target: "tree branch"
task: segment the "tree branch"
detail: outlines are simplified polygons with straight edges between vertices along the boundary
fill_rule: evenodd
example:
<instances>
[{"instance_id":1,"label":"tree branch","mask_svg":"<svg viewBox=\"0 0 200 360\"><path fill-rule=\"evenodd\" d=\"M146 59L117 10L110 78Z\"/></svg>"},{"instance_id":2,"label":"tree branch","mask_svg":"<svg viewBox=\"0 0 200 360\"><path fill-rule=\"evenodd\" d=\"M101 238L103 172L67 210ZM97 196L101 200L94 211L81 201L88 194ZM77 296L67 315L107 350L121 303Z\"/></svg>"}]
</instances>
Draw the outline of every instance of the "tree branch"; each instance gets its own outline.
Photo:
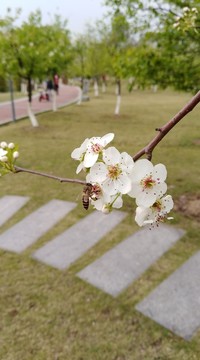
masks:
<instances>
[{"instance_id":1,"label":"tree branch","mask_svg":"<svg viewBox=\"0 0 200 360\"><path fill-rule=\"evenodd\" d=\"M157 145L172 128L184 117L190 112L191 112L196 105L200 102L200 91L198 91L198 92L181 110L170 120L165 125L160 128L155 129L160 132L156 135L154 139L146 146L133 156L133 160L135 161L141 157L142 157L145 153L150 161L152 157L152 153L154 149Z\"/></svg>"},{"instance_id":2,"label":"tree branch","mask_svg":"<svg viewBox=\"0 0 200 360\"><path fill-rule=\"evenodd\" d=\"M45 173L39 171L31 170L24 168L16 166L14 166L15 172L16 173L23 172L32 174L41 176L50 178L58 181L62 183L77 183L83 185L87 184L86 183L86 181L83 181L78 179L64 178L60 177Z\"/></svg>"}]
</instances>

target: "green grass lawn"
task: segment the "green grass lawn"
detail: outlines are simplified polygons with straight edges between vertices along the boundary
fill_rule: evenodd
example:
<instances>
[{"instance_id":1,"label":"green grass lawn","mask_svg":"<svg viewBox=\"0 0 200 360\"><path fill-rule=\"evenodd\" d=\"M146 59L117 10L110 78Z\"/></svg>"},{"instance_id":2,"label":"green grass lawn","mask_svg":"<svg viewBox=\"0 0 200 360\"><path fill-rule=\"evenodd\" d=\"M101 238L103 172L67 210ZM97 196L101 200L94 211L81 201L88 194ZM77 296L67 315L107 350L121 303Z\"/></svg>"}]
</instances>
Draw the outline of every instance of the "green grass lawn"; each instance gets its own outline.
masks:
<instances>
[{"instance_id":1,"label":"green grass lawn","mask_svg":"<svg viewBox=\"0 0 200 360\"><path fill-rule=\"evenodd\" d=\"M200 360L200 332L195 335L191 341L187 342L135 311L134 306L200 248L199 232L200 228L198 216L173 211L174 219L172 223L176 226L186 230L186 235L116 299L76 278L75 274L115 245L139 229L134 221L135 204L131 198L125 198L123 210L128 212L126 219L66 271L59 271L31 259L32 252L75 223L88 213L82 208L81 199L82 186L75 184L61 184L53 180L21 173L7 175L1 179L0 195L19 195L30 196L31 200L0 229L1 233L37 208L51 199L58 199L78 202L78 206L35 244L19 255L1 251L0 302L1 315L0 320L0 360L170 360ZM78 177L75 172L78 163L70 158L71 151L80 145L86 137L100 136L113 131L115 135L112 145L133 155L155 137L155 129L163 125L189 101L192 95L167 91L152 92L148 91L136 91L130 94L126 93L122 98L121 115L117 117L113 115L115 104L114 90L107 93L95 99L91 93L91 101L61 109L54 113L50 112L37 116L40 124L40 128L32 128L28 119L0 127L1 140L18 143L20 154L17 165L49 173L63 177ZM173 195L176 205L181 195L200 196L199 185L200 174L199 157L200 135L200 107L198 106L173 129L154 150L152 163L163 163L167 166L169 191ZM80 174L79 179L85 178Z\"/></svg>"},{"instance_id":2,"label":"green grass lawn","mask_svg":"<svg viewBox=\"0 0 200 360\"><path fill-rule=\"evenodd\" d=\"M10 93L0 93L0 103L3 102L10 101ZM19 92L14 92L13 97L14 95L14 99L23 98L23 97L27 97L27 95L23 93Z\"/></svg>"}]
</instances>

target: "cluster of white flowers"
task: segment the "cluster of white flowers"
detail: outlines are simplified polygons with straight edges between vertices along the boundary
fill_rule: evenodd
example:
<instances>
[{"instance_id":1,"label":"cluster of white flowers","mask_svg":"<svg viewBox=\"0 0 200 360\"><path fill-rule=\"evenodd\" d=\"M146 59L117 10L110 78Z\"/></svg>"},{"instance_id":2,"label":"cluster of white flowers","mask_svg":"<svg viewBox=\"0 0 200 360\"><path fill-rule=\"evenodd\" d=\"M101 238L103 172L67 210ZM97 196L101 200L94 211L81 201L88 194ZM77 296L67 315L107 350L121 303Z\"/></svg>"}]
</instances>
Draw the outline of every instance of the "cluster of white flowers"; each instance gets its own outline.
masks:
<instances>
[{"instance_id":1,"label":"cluster of white flowers","mask_svg":"<svg viewBox=\"0 0 200 360\"><path fill-rule=\"evenodd\" d=\"M89 195L90 201L94 208L108 214L114 208L121 208L123 204L122 196L126 194L135 199L137 207L135 220L140 227L147 224L153 225L170 218L167 215L173 207L173 201L171 195L165 195L167 190L167 185L165 182L167 174L166 167L162 164L153 165L149 160L144 159L134 162L131 156L125 152L120 153L115 147L104 148L114 139L114 133L109 133L102 137L93 137L84 141L81 146L72 152L71 157L79 162L76 172L77 174L82 170L86 172L86 182L92 185L92 187Z\"/></svg>"},{"instance_id":2,"label":"cluster of white flowers","mask_svg":"<svg viewBox=\"0 0 200 360\"><path fill-rule=\"evenodd\" d=\"M13 172L14 170L14 164L17 158L19 157L18 146L13 143L12 142L7 144L7 142L3 141L1 142L0 143L0 176L4 175L7 173L11 171Z\"/></svg>"},{"instance_id":3,"label":"cluster of white flowers","mask_svg":"<svg viewBox=\"0 0 200 360\"><path fill-rule=\"evenodd\" d=\"M197 19L198 13L198 12L197 8L193 7L192 8L186 7L184 7L182 11L182 15L175 18L176 21L175 22L173 25L174 28L185 31L189 30L193 28L195 31L195 24Z\"/></svg>"}]
</instances>

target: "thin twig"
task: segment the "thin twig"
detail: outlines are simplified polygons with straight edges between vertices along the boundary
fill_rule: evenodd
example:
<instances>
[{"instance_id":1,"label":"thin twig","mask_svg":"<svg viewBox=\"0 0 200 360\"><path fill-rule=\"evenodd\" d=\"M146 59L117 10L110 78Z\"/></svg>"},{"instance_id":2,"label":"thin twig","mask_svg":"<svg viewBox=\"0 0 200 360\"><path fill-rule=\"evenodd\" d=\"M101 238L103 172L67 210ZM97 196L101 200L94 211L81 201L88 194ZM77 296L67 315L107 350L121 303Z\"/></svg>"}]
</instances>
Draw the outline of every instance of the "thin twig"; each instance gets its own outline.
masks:
<instances>
[{"instance_id":1,"label":"thin twig","mask_svg":"<svg viewBox=\"0 0 200 360\"><path fill-rule=\"evenodd\" d=\"M86 181L83 181L78 179L64 178L60 177L45 173L39 171L31 170L24 168L16 166L14 166L15 172L16 173L23 172L32 174L41 176L50 178L58 181L62 183L75 183L83 185L87 184L86 183Z\"/></svg>"},{"instance_id":2,"label":"thin twig","mask_svg":"<svg viewBox=\"0 0 200 360\"><path fill-rule=\"evenodd\" d=\"M154 149L158 144L171 129L184 117L190 112L191 112L196 105L200 102L200 91L198 91L198 92L181 110L170 120L163 126L159 128L156 129L156 131L160 131L159 132L150 143L134 155L133 158L134 161L138 160L141 157L146 154L148 159L151 160L152 156L152 153Z\"/></svg>"}]
</instances>

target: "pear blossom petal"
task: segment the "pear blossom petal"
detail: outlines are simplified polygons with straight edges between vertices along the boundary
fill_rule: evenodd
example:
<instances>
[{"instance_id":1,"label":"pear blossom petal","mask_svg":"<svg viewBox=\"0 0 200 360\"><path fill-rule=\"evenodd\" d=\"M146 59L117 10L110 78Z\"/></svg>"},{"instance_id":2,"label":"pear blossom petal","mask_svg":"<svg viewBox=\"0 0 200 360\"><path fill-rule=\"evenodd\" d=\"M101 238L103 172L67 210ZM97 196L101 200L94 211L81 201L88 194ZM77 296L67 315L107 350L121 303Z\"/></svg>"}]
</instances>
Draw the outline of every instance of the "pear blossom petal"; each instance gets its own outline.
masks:
<instances>
[{"instance_id":1,"label":"pear blossom petal","mask_svg":"<svg viewBox=\"0 0 200 360\"><path fill-rule=\"evenodd\" d=\"M4 160L4 157L7 153L7 151L1 148L0 149L0 162L3 158Z\"/></svg>"},{"instance_id":2,"label":"pear blossom petal","mask_svg":"<svg viewBox=\"0 0 200 360\"><path fill-rule=\"evenodd\" d=\"M80 148L76 148L76 150L75 148L71 154L71 157L76 160L79 160L81 152L80 154Z\"/></svg>"},{"instance_id":3,"label":"pear blossom petal","mask_svg":"<svg viewBox=\"0 0 200 360\"><path fill-rule=\"evenodd\" d=\"M136 204L139 206L143 206L147 207L151 206L155 202L158 197L161 198L165 193L167 189L167 187L166 183L164 183L156 186L156 188L147 189L147 190L141 192L141 191L136 194Z\"/></svg>"},{"instance_id":4,"label":"pear blossom petal","mask_svg":"<svg viewBox=\"0 0 200 360\"><path fill-rule=\"evenodd\" d=\"M167 175L167 171L165 165L161 164L158 164L154 166L153 177L158 178L160 178L158 179L162 182L166 180Z\"/></svg>"},{"instance_id":5,"label":"pear blossom petal","mask_svg":"<svg viewBox=\"0 0 200 360\"><path fill-rule=\"evenodd\" d=\"M113 195L117 193L118 191L118 184L117 180L108 178L102 183L103 190L110 195Z\"/></svg>"},{"instance_id":6,"label":"pear blossom petal","mask_svg":"<svg viewBox=\"0 0 200 360\"><path fill-rule=\"evenodd\" d=\"M136 210L135 220L136 222L139 226L143 226L146 218L147 218L150 212L149 208L137 207Z\"/></svg>"},{"instance_id":7,"label":"pear blossom petal","mask_svg":"<svg viewBox=\"0 0 200 360\"><path fill-rule=\"evenodd\" d=\"M128 193L129 196L133 198L136 198L139 193L140 193L141 189L140 184L136 184L138 183L134 184L133 186L133 183L131 189Z\"/></svg>"},{"instance_id":8,"label":"pear blossom petal","mask_svg":"<svg viewBox=\"0 0 200 360\"><path fill-rule=\"evenodd\" d=\"M0 149L0 156L3 156L7 154L7 151L1 148Z\"/></svg>"},{"instance_id":9,"label":"pear blossom petal","mask_svg":"<svg viewBox=\"0 0 200 360\"><path fill-rule=\"evenodd\" d=\"M160 184L158 184L157 183L156 188L153 189L155 192L157 196L157 197L161 197L166 193L167 189L167 184L164 182Z\"/></svg>"},{"instance_id":10,"label":"pear blossom petal","mask_svg":"<svg viewBox=\"0 0 200 360\"><path fill-rule=\"evenodd\" d=\"M76 174L80 173L81 170L84 169L84 166L82 161L78 166L76 170Z\"/></svg>"},{"instance_id":11,"label":"pear blossom petal","mask_svg":"<svg viewBox=\"0 0 200 360\"><path fill-rule=\"evenodd\" d=\"M93 205L96 210L101 211L102 211L102 209L105 203L104 203L103 199L100 199L96 200L95 201L93 200L91 201L91 205Z\"/></svg>"},{"instance_id":12,"label":"pear blossom petal","mask_svg":"<svg viewBox=\"0 0 200 360\"><path fill-rule=\"evenodd\" d=\"M132 171L134 166L134 162L132 157L127 153L122 151L121 156L120 164L123 171L127 171L125 172L130 175Z\"/></svg>"},{"instance_id":13,"label":"pear blossom petal","mask_svg":"<svg viewBox=\"0 0 200 360\"><path fill-rule=\"evenodd\" d=\"M123 194L125 194L130 190L131 186L131 181L129 177L125 174L123 173L117 178L119 179L113 179L107 178L102 184L102 186L105 192L111 195L114 195L118 193L119 192Z\"/></svg>"},{"instance_id":14,"label":"pear blossom petal","mask_svg":"<svg viewBox=\"0 0 200 360\"><path fill-rule=\"evenodd\" d=\"M147 192L149 193L143 192L141 192L137 195L136 200L136 204L139 206L143 206L148 207L152 205L153 205L153 204L156 200L156 194L152 192Z\"/></svg>"},{"instance_id":15,"label":"pear blossom petal","mask_svg":"<svg viewBox=\"0 0 200 360\"><path fill-rule=\"evenodd\" d=\"M118 209L122 207L123 205L123 201L121 196L118 196L116 200L114 202L112 206L114 207L112 208L117 208Z\"/></svg>"},{"instance_id":16,"label":"pear blossom petal","mask_svg":"<svg viewBox=\"0 0 200 360\"><path fill-rule=\"evenodd\" d=\"M98 153L94 153L89 151L87 152L86 152L83 163L86 168L89 168L93 166L96 162L98 158L99 154Z\"/></svg>"},{"instance_id":17,"label":"pear blossom petal","mask_svg":"<svg viewBox=\"0 0 200 360\"><path fill-rule=\"evenodd\" d=\"M166 195L163 199L163 207L164 211L168 212L167 213L173 208L174 204L173 200L171 196L172 195Z\"/></svg>"},{"instance_id":18,"label":"pear blossom petal","mask_svg":"<svg viewBox=\"0 0 200 360\"><path fill-rule=\"evenodd\" d=\"M98 162L93 165L94 166L90 169L90 173L87 175L86 180L88 182L96 182L100 183L104 181L106 179L107 169L106 165L103 163Z\"/></svg>"},{"instance_id":19,"label":"pear blossom petal","mask_svg":"<svg viewBox=\"0 0 200 360\"><path fill-rule=\"evenodd\" d=\"M137 182L139 180L143 178L149 174L153 172L153 165L149 160L145 159L142 159L135 162L135 164L133 168L133 172L132 170L131 177L133 182Z\"/></svg>"},{"instance_id":20,"label":"pear blossom petal","mask_svg":"<svg viewBox=\"0 0 200 360\"><path fill-rule=\"evenodd\" d=\"M92 147L90 146L97 143L99 143L101 138L99 137L93 137L89 139L88 148Z\"/></svg>"},{"instance_id":21,"label":"pear blossom petal","mask_svg":"<svg viewBox=\"0 0 200 360\"><path fill-rule=\"evenodd\" d=\"M118 191L122 193L123 194L125 194L129 192L131 188L131 180L126 173L122 173L122 175L121 173L118 179Z\"/></svg>"},{"instance_id":22,"label":"pear blossom petal","mask_svg":"<svg viewBox=\"0 0 200 360\"><path fill-rule=\"evenodd\" d=\"M84 140L84 141L79 148L74 149L71 154L71 157L76 160L81 160L81 158L86 150L87 149L87 145L89 141L88 137L87 139Z\"/></svg>"},{"instance_id":23,"label":"pear blossom petal","mask_svg":"<svg viewBox=\"0 0 200 360\"><path fill-rule=\"evenodd\" d=\"M108 149L104 150L103 154L103 158L104 162L108 165L113 165L119 163L121 158L120 153L115 147L109 147Z\"/></svg>"},{"instance_id":24,"label":"pear blossom petal","mask_svg":"<svg viewBox=\"0 0 200 360\"><path fill-rule=\"evenodd\" d=\"M104 147L113 140L114 137L114 133L109 133L105 135L100 139L100 142L103 147Z\"/></svg>"}]
</instances>

